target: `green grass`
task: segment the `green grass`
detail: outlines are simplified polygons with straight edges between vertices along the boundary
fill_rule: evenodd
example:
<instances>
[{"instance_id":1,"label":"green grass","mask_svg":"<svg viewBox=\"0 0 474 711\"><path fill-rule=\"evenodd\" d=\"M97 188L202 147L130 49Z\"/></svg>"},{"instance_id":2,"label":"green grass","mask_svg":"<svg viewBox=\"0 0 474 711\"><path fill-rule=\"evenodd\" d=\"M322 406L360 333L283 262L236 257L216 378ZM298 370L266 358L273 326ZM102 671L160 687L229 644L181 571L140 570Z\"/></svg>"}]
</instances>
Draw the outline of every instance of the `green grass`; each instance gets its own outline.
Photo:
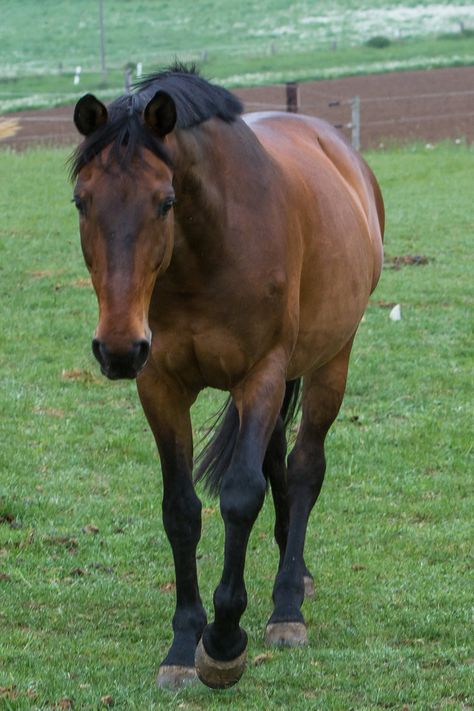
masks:
<instances>
[{"instance_id":1,"label":"green grass","mask_svg":"<svg viewBox=\"0 0 474 711\"><path fill-rule=\"evenodd\" d=\"M474 230L472 199L473 148L445 144L428 151L420 146L368 154L385 194L388 220L386 250L388 257L410 254L427 255L429 264L392 269L387 265L356 339L345 403L328 440L328 475L308 533L307 560L316 578L317 597L304 603L311 645L299 650L266 651L261 638L271 607L271 589L278 556L272 535L272 508L268 500L252 534L247 566L249 605L242 621L249 634L249 668L238 687L217 693L200 686L175 693L157 690L153 677L171 639L170 622L174 605L172 560L161 522L161 486L157 456L132 383L111 383L100 377L90 352L90 337L96 322L96 298L82 280L85 276L62 150L34 150L20 154L0 152L0 411L0 709L59 708L69 698L78 709L100 709L102 696L111 695L117 709L148 709L354 709L465 710L473 707L472 592L472 237ZM199 568L203 596L208 612L221 569L223 541L217 502L206 499ZM193 414L198 438L207 416L217 408L217 394L204 393ZM386 303L401 303L402 321L392 323Z\"/></svg>"},{"instance_id":2,"label":"green grass","mask_svg":"<svg viewBox=\"0 0 474 711\"><path fill-rule=\"evenodd\" d=\"M0 111L8 111L74 101L82 92L101 89L113 96L123 89L123 73L126 65L142 62L146 73L167 65L177 56L185 60L196 60L209 78L216 78L232 87L299 79L316 79L361 73L469 64L474 63L474 11L471 4L462 0L455 4L444 2L434 5L427 0L405 0L388 3L384 0L323 0L315 6L305 0L275 0L207 1L175 0L158 3L154 0L104 0L106 58L109 71L105 85L100 74L98 0L64 0L60 3L49 0L25 0L21 3L11 0L3 0L0 30ZM391 45L381 50L367 47L365 42L380 33L391 39ZM79 64L83 71L80 87L73 87L73 74Z\"/></svg>"}]
</instances>

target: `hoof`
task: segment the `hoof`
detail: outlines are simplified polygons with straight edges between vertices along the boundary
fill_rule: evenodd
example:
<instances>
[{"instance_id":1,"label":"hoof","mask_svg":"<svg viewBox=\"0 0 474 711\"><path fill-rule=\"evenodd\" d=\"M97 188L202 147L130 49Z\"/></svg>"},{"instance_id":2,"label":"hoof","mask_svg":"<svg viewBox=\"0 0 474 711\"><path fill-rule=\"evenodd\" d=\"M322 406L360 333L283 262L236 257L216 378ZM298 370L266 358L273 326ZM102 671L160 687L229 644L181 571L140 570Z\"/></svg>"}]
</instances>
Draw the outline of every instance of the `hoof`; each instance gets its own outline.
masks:
<instances>
[{"instance_id":1,"label":"hoof","mask_svg":"<svg viewBox=\"0 0 474 711\"><path fill-rule=\"evenodd\" d=\"M177 689L197 682L197 675L194 667L190 667L175 665L164 665L159 668L159 670L156 682L158 686L164 688L170 688Z\"/></svg>"},{"instance_id":2,"label":"hoof","mask_svg":"<svg viewBox=\"0 0 474 711\"><path fill-rule=\"evenodd\" d=\"M208 687L216 689L222 689L230 687L237 683L240 679L245 669L247 654L245 649L240 656L235 659L227 662L213 659L208 655L201 640L196 648L195 663L197 675L202 682Z\"/></svg>"},{"instance_id":3,"label":"hoof","mask_svg":"<svg viewBox=\"0 0 474 711\"><path fill-rule=\"evenodd\" d=\"M302 646L308 643L307 629L304 623L298 622L280 622L276 623L271 623L267 625L265 637L265 641L267 645L290 646Z\"/></svg>"},{"instance_id":4,"label":"hoof","mask_svg":"<svg viewBox=\"0 0 474 711\"><path fill-rule=\"evenodd\" d=\"M305 598L313 598L315 595L315 590L314 581L312 577L305 575L304 578L304 588Z\"/></svg>"}]
</instances>

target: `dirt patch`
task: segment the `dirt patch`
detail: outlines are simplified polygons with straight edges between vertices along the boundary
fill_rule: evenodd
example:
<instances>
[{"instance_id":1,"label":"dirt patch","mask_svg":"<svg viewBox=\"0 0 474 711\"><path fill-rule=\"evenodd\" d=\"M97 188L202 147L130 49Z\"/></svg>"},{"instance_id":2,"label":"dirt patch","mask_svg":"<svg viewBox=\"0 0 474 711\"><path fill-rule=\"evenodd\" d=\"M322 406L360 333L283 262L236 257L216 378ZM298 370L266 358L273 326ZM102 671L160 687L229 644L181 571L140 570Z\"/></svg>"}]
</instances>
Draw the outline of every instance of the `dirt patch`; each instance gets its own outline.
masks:
<instances>
[{"instance_id":1,"label":"dirt patch","mask_svg":"<svg viewBox=\"0 0 474 711\"><path fill-rule=\"evenodd\" d=\"M402 255L400 256L385 256L384 262L384 266L397 270L404 266L416 266L429 264L430 260L427 256L421 255Z\"/></svg>"},{"instance_id":2,"label":"dirt patch","mask_svg":"<svg viewBox=\"0 0 474 711\"><path fill-rule=\"evenodd\" d=\"M340 127L347 136L351 137L351 98L360 96L361 131L361 148L366 149L394 143L421 141L434 144L445 139L474 141L474 67L460 67L408 72L371 75L301 83L299 87L299 112L321 117ZM59 145L75 145L81 140L72 122L73 106L41 111L25 111L0 117L0 146L7 145L19 150L34 144ZM234 90L244 103L246 111L286 110L286 90L284 84Z\"/></svg>"},{"instance_id":3,"label":"dirt patch","mask_svg":"<svg viewBox=\"0 0 474 711\"><path fill-rule=\"evenodd\" d=\"M349 103L353 97L359 96L361 121L360 136L362 149L377 148L382 144L403 143L418 141L433 143L448 139L474 141L474 67L454 68L360 76L314 82L307 82L299 84L299 104L303 113L320 117L336 125L342 126L341 130L350 138L351 107ZM268 87L247 89L236 92L244 100L247 110L266 110L273 105L284 109L286 102L286 90L284 85Z\"/></svg>"}]
</instances>

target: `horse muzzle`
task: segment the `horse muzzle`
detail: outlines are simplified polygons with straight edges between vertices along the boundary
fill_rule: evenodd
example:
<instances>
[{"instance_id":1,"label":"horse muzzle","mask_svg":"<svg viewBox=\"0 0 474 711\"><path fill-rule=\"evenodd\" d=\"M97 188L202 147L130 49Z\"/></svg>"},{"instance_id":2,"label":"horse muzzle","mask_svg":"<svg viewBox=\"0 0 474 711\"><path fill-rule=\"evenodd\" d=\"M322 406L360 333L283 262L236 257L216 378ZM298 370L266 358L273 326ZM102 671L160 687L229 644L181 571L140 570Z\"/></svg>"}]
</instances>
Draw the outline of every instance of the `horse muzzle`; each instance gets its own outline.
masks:
<instances>
[{"instance_id":1,"label":"horse muzzle","mask_svg":"<svg viewBox=\"0 0 474 711\"><path fill-rule=\"evenodd\" d=\"M111 350L104 341L94 338L92 341L92 350L95 357L99 363L101 368L101 372L108 378L112 380L125 379L135 379L146 363L150 350L150 342L146 339L142 339L132 342L128 348L119 350Z\"/></svg>"}]
</instances>

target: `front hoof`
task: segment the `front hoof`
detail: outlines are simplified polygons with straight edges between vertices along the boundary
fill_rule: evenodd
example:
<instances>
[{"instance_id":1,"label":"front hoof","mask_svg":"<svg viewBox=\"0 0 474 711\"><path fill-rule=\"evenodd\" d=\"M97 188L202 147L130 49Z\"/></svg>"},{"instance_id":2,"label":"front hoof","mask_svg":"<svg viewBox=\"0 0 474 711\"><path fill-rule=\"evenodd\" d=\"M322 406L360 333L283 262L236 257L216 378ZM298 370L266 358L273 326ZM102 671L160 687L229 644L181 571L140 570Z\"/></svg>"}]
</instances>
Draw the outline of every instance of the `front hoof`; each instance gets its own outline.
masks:
<instances>
[{"instance_id":1,"label":"front hoof","mask_svg":"<svg viewBox=\"0 0 474 711\"><path fill-rule=\"evenodd\" d=\"M231 687L239 681L245 669L247 655L246 648L236 659L226 662L213 659L205 651L203 643L201 639L197 647L195 657L195 664L197 675L202 682L207 686L214 689L222 689Z\"/></svg>"},{"instance_id":2,"label":"front hoof","mask_svg":"<svg viewBox=\"0 0 474 711\"><path fill-rule=\"evenodd\" d=\"M175 665L165 665L160 666L156 682L159 687L166 688L178 689L184 686L187 686L197 682L197 675L194 667L190 667Z\"/></svg>"},{"instance_id":3,"label":"front hoof","mask_svg":"<svg viewBox=\"0 0 474 711\"><path fill-rule=\"evenodd\" d=\"M306 626L303 622L279 622L268 624L266 629L265 638L266 645L289 646L302 646L308 644L308 638Z\"/></svg>"}]
</instances>

